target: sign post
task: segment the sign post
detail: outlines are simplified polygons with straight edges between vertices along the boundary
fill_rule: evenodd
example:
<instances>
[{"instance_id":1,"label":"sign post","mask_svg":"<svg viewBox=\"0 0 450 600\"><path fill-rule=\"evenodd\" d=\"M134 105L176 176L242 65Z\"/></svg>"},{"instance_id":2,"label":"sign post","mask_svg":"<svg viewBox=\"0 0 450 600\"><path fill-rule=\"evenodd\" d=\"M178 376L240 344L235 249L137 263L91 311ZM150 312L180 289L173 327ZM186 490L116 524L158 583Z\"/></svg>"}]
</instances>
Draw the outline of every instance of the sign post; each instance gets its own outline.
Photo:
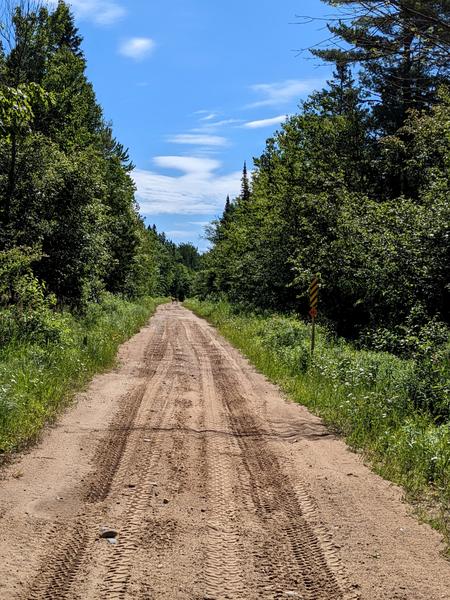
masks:
<instances>
[{"instance_id":1,"label":"sign post","mask_svg":"<svg viewBox=\"0 0 450 600\"><path fill-rule=\"evenodd\" d=\"M309 288L309 292L310 308L309 314L311 317L312 322L311 345L311 356L313 355L315 346L315 320L318 314L317 307L318 303L319 283L318 278L319 277L315 276L312 281Z\"/></svg>"}]
</instances>

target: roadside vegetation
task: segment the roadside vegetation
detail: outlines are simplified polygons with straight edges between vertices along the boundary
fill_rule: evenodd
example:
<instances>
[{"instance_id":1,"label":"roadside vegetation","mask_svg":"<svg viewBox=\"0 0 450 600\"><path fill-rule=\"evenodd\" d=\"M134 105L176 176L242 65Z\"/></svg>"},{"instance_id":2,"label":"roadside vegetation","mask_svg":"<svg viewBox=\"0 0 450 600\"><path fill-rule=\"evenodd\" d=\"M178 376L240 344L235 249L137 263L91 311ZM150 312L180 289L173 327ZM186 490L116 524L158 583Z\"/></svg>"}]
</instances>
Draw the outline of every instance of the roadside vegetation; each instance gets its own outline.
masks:
<instances>
[{"instance_id":1,"label":"roadside vegetation","mask_svg":"<svg viewBox=\"0 0 450 600\"><path fill-rule=\"evenodd\" d=\"M224 301L217 302L190 300L184 304L198 315L208 320L228 339L249 358L252 363L273 382L279 385L292 398L322 417L325 422L345 438L347 442L354 450L363 452L364 456L382 476L403 486L408 496L420 510L423 517L441 530L450 546L450 428L448 410L450 367L448 359L450 344L445 336L433 342L417 340L417 352L409 358L402 358L391 353L357 348L351 343L337 337L324 326L319 327L314 358L310 355L311 326L294 315L281 315L237 309ZM431 409L436 404L443 408L438 411Z\"/></svg>"},{"instance_id":2,"label":"roadside vegetation","mask_svg":"<svg viewBox=\"0 0 450 600\"><path fill-rule=\"evenodd\" d=\"M48 3L38 0L5 0L0 6L0 454L14 450L36 436L42 426L93 373L111 364L119 344L133 334L148 318L159 301L150 298L173 296L182 299L188 294L193 274L198 267L199 254L191 244L175 245L153 226L146 226L138 211L131 174L134 167L125 148L114 136L111 124L105 117L86 74L86 62L80 36L67 2Z\"/></svg>"},{"instance_id":3,"label":"roadside vegetation","mask_svg":"<svg viewBox=\"0 0 450 600\"><path fill-rule=\"evenodd\" d=\"M90 304L81 316L76 316L68 311L54 311L44 307L31 311L27 311L21 316L0 313L0 334L6 342L0 346L0 455L16 450L35 438L44 424L50 421L71 399L76 391L81 389L93 374L112 365L119 345L140 329L163 299L142 298L138 300L128 301L106 293L100 302Z\"/></svg>"}]
</instances>

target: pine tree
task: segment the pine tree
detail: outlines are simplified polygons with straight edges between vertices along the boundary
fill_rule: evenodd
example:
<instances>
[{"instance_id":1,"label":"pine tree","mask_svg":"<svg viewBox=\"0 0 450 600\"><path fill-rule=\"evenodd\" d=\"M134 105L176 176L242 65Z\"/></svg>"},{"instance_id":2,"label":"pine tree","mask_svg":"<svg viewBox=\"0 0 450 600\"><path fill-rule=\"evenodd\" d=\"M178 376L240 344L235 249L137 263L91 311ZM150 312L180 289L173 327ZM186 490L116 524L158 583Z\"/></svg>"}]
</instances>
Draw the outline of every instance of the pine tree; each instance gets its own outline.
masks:
<instances>
[{"instance_id":1,"label":"pine tree","mask_svg":"<svg viewBox=\"0 0 450 600\"><path fill-rule=\"evenodd\" d=\"M437 98L436 89L449 73L448 53L450 34L450 3L420 0L323 0L329 4L348 11L345 19L338 19L327 27L337 40L342 40L350 47L346 49L333 48L312 50L313 54L331 62L361 64L363 68L362 80L371 93L373 101L382 101L374 107L375 127L382 133L394 134L404 124L410 109L422 109L434 103Z\"/></svg>"},{"instance_id":2,"label":"pine tree","mask_svg":"<svg viewBox=\"0 0 450 600\"><path fill-rule=\"evenodd\" d=\"M231 203L229 195L227 195L224 211L224 217L225 217L230 213L231 209Z\"/></svg>"},{"instance_id":3,"label":"pine tree","mask_svg":"<svg viewBox=\"0 0 450 600\"><path fill-rule=\"evenodd\" d=\"M247 171L247 166L245 161L244 163L241 182L241 190L240 199L244 201L244 202L249 200L251 192L250 191L250 186Z\"/></svg>"},{"instance_id":4,"label":"pine tree","mask_svg":"<svg viewBox=\"0 0 450 600\"><path fill-rule=\"evenodd\" d=\"M78 33L78 29L75 27L74 18L71 13L69 5L63 0L59 0L56 9L49 15L49 27L50 31L49 40L50 49L53 51L63 48L67 48L74 55L81 58L83 55L81 48L82 38Z\"/></svg>"},{"instance_id":5,"label":"pine tree","mask_svg":"<svg viewBox=\"0 0 450 600\"><path fill-rule=\"evenodd\" d=\"M334 137L328 140L326 151L330 158L334 153L339 159L339 167L345 174L346 183L350 189L368 191L368 181L367 164L373 143L368 134L369 115L365 102L366 95L354 79L349 65L344 62L338 62L332 79L327 82L327 87L318 92L314 92L302 105L305 116L314 118L317 123L317 131L324 131L324 124L326 120L330 123L329 130L334 132ZM317 147L323 146L318 139L313 145Z\"/></svg>"}]
</instances>

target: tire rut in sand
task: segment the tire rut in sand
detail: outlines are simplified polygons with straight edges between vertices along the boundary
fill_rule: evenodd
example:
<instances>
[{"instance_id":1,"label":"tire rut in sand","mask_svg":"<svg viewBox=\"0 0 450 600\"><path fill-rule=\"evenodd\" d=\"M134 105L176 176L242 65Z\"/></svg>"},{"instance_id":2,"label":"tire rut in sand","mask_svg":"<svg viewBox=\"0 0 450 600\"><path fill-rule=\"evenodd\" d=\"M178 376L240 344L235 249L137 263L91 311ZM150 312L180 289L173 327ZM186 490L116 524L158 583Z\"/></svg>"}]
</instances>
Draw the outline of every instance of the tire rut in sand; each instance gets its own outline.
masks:
<instances>
[{"instance_id":1,"label":"tire rut in sand","mask_svg":"<svg viewBox=\"0 0 450 600\"><path fill-rule=\"evenodd\" d=\"M323 531L320 540L310 522L314 517L312 505L308 500L305 490L297 489L285 472L280 461L267 441L270 432L265 424L250 410L249 401L240 391L242 387L238 377L230 367L223 352L215 346L209 353L217 393L227 412L231 430L235 435L241 451L242 460L249 477L249 485L246 491L251 497L262 529L267 532L267 537L254 547L254 564L258 573L257 586L259 598L284 598L288 590L307 600L337 600L357 597L351 592L347 592L348 586L332 547Z\"/></svg>"},{"instance_id":2,"label":"tire rut in sand","mask_svg":"<svg viewBox=\"0 0 450 600\"><path fill-rule=\"evenodd\" d=\"M59 523L54 525L47 537L48 545L53 548L52 552L46 559L39 572L31 589L26 596L26 600L64 600L69 593L78 569L83 559L88 541L87 531L85 522L81 520L72 524ZM61 530L65 530L65 534L61 537Z\"/></svg>"},{"instance_id":3,"label":"tire rut in sand","mask_svg":"<svg viewBox=\"0 0 450 600\"><path fill-rule=\"evenodd\" d=\"M85 499L89 502L101 502L107 497L114 477L117 471L126 447L131 429L142 402L144 394L150 382L157 374L164 356L167 351L168 341L163 328L157 323L155 334L155 340L148 347L145 353L145 367L141 370L145 380L131 392L125 400L119 412L108 427L108 432L103 443L99 447L94 462L96 469L86 490Z\"/></svg>"},{"instance_id":4,"label":"tire rut in sand","mask_svg":"<svg viewBox=\"0 0 450 600\"><path fill-rule=\"evenodd\" d=\"M100 595L102 599L119 600L127 597L133 572L134 562L141 545L142 525L145 519L162 500L156 496L159 492L155 480L155 474L164 456L172 456L172 467L175 472L177 459L182 459L183 453L184 436L170 435L166 433L174 423L180 426L184 421L184 415L187 405L179 402L181 393L185 388L186 375L183 369L183 357L175 349L164 379L157 386L153 385L149 395L153 400L153 410L136 423L141 432L140 442L129 455L125 455L121 467L124 474L132 470L140 474L121 509L123 516L119 540L105 573ZM151 536L151 527L145 533ZM157 520L154 526L158 527ZM149 436L144 439L144 434Z\"/></svg>"},{"instance_id":5,"label":"tire rut in sand","mask_svg":"<svg viewBox=\"0 0 450 600\"><path fill-rule=\"evenodd\" d=\"M201 378L201 400L203 412L202 424L200 460L209 509L209 517L206 524L207 534L205 545L203 577L203 586L205 590L205 597L235 599L249 598L247 577L249 570L248 555L245 551L240 523L240 506L236 486L239 487L236 469L240 451L232 432L223 414L223 408L217 397L215 384L209 356L209 348L196 328L189 335L196 356Z\"/></svg>"},{"instance_id":6,"label":"tire rut in sand","mask_svg":"<svg viewBox=\"0 0 450 600\"><path fill-rule=\"evenodd\" d=\"M47 537L46 546L50 549L25 596L26 600L61 600L75 597L70 591L89 548L93 545L97 539L98 519L95 514L95 504L103 501L107 498L114 480L120 470L120 466L147 388L149 384L162 368L162 360L167 350L168 343L163 331L159 328L160 337L151 341L146 352L145 374L146 379L127 395L120 410L109 425L104 441L99 447L94 459L96 467L85 487L84 500L88 503L82 515L78 515L71 521L63 523L55 523ZM162 380L163 374L159 373Z\"/></svg>"},{"instance_id":7,"label":"tire rut in sand","mask_svg":"<svg viewBox=\"0 0 450 600\"><path fill-rule=\"evenodd\" d=\"M169 418L168 412L174 399L175 379L172 379L172 384L168 390L163 404L157 414L157 419L152 421L151 427L154 431L152 437L140 445L137 452L130 453L129 457L125 456L121 469L124 476L130 469L139 470L139 478L127 497L121 511L123 515L119 541L106 571L103 584L101 588L101 598L115 600L125 598L130 580L135 554L139 544L139 539L142 528L143 515L147 513L156 497L157 490L155 489L154 474L164 448L160 438L164 437L162 433L158 433L157 429L162 428Z\"/></svg>"}]
</instances>

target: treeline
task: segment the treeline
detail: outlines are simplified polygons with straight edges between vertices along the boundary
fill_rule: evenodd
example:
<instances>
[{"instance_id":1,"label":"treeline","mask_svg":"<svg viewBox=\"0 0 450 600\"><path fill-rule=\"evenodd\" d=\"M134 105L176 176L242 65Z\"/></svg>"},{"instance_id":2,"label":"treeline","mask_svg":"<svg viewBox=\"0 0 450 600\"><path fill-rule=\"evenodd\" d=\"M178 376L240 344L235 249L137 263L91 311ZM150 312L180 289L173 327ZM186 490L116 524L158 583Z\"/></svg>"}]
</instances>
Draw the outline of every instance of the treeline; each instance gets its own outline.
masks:
<instances>
[{"instance_id":1,"label":"treeline","mask_svg":"<svg viewBox=\"0 0 450 600\"><path fill-rule=\"evenodd\" d=\"M90 302L98 302L106 291L129 298L164 295L184 296L187 292L194 262L198 259L196 248L184 246L178 249L152 228L145 227L134 198L135 187L130 175L133 167L127 151L113 135L111 124L106 121L91 84L86 77L86 61L81 45L82 41L67 3L60 0L53 9L37 0L5 1L0 19L0 304L3 323L22 319L29 323L29 312L54 306L65 307L82 314ZM7 335L5 324L2 334Z\"/></svg>"},{"instance_id":2,"label":"treeline","mask_svg":"<svg viewBox=\"0 0 450 600\"><path fill-rule=\"evenodd\" d=\"M251 177L244 168L240 197L227 201L222 217L214 222L208 232L213 248L207 253L198 286L200 297L225 295L233 304L285 311L296 311L307 317L309 282L317 272L321 278L319 319L338 334L357 340L362 345L410 356L426 348L437 348L448 340L450 262L449 241L450 97L449 88L450 8L447 3L420 0L380 1L324 0L342 11L339 18L328 24L333 43L329 48L314 51L315 55L334 64L334 75L323 90L313 93L267 142L263 154L255 160Z\"/></svg>"}]
</instances>

